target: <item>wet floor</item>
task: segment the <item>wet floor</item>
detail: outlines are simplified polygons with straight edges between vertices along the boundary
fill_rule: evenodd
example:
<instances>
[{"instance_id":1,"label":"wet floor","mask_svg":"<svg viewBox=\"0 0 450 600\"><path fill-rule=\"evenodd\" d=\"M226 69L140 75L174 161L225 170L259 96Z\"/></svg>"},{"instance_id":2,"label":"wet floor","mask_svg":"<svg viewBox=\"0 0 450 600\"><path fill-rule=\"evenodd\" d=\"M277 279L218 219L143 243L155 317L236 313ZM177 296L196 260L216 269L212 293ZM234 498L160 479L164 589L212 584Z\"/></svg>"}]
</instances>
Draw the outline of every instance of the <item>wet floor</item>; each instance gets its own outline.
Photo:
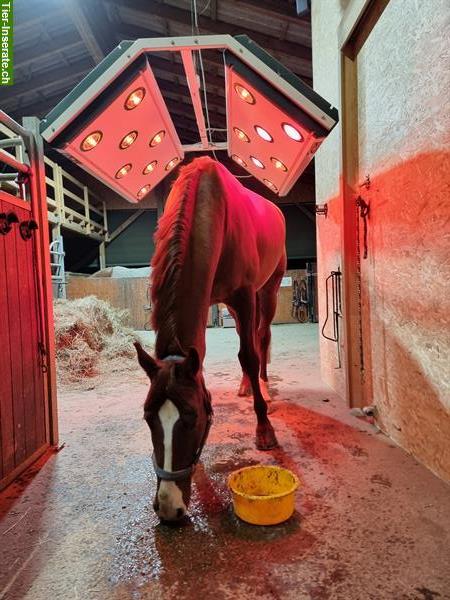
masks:
<instances>
[{"instance_id":1,"label":"wet floor","mask_svg":"<svg viewBox=\"0 0 450 600\"><path fill-rule=\"evenodd\" d=\"M0 496L0 600L26 599L200 599L429 600L450 598L450 488L367 423L350 416L342 402L319 379L316 326L310 325L288 325L273 327L271 418L282 448L267 453L254 448L255 421L250 399L236 397L240 376L236 357L237 343L234 329L209 330L206 376L215 407L215 421L196 476L189 521L180 529L160 524L151 507L156 482L150 464L150 437L141 410L147 383L140 371L115 376L86 391L64 391L59 394L61 439L65 444L61 451L43 459ZM255 527L239 521L232 512L225 478L233 469L258 462L285 466L295 471L302 481L293 517L281 526Z\"/></svg>"}]
</instances>

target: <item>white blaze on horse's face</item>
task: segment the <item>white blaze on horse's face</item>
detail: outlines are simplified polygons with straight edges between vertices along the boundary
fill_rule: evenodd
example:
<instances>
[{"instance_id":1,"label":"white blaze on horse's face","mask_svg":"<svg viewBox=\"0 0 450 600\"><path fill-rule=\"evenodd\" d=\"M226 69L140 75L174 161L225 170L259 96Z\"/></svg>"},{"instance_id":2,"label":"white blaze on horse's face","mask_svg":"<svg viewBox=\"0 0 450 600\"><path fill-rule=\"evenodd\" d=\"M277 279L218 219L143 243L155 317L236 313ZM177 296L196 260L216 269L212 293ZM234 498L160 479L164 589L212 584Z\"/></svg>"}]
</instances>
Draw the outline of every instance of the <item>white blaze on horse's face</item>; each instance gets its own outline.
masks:
<instances>
[{"instance_id":1,"label":"white blaze on horse's face","mask_svg":"<svg viewBox=\"0 0 450 600\"><path fill-rule=\"evenodd\" d=\"M174 520L178 519L186 513L187 508L184 503L181 490L174 481L167 481L161 480L158 492L158 500L159 506L158 515L165 520ZM170 472L172 471L173 449L173 431L175 423L179 420L180 415L178 410L171 400L167 399L158 412L158 416L163 429L164 458L163 469Z\"/></svg>"}]
</instances>

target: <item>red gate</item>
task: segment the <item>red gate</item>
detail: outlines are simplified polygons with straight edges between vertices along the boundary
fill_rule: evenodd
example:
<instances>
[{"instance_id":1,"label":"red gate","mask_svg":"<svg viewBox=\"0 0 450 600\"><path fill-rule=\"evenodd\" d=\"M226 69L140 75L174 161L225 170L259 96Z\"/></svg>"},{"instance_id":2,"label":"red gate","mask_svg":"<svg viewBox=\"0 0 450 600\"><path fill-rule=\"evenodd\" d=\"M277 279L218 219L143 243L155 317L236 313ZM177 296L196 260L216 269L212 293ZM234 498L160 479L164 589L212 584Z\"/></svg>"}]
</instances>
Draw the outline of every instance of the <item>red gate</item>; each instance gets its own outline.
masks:
<instances>
[{"instance_id":1,"label":"red gate","mask_svg":"<svg viewBox=\"0 0 450 600\"><path fill-rule=\"evenodd\" d=\"M1 140L0 147L14 148L9 152L0 151L0 163L7 166L0 175L2 181L7 183L8 191L0 190L0 490L4 487L51 445L55 443L57 434L54 399L54 370L52 332L51 289L49 285L48 228L43 163L39 156L39 140L37 135L21 127L0 111L0 122L6 125L13 137Z\"/></svg>"}]
</instances>

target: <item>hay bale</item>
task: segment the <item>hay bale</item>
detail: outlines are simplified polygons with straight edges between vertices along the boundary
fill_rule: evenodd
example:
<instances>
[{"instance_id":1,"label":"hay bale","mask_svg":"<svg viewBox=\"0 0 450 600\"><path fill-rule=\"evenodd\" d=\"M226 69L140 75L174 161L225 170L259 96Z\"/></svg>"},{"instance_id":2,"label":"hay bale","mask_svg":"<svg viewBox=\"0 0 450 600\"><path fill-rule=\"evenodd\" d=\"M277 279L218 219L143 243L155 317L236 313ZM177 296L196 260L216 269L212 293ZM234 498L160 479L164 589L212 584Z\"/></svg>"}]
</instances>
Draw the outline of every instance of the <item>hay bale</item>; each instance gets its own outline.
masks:
<instances>
[{"instance_id":1,"label":"hay bale","mask_svg":"<svg viewBox=\"0 0 450 600\"><path fill-rule=\"evenodd\" d=\"M135 366L135 351L133 345L135 338L133 331L126 325L129 317L128 311L116 309L106 302L101 300L94 296L72 300L56 300L54 304L56 357L59 383L70 384L108 372L129 369L131 360Z\"/></svg>"}]
</instances>

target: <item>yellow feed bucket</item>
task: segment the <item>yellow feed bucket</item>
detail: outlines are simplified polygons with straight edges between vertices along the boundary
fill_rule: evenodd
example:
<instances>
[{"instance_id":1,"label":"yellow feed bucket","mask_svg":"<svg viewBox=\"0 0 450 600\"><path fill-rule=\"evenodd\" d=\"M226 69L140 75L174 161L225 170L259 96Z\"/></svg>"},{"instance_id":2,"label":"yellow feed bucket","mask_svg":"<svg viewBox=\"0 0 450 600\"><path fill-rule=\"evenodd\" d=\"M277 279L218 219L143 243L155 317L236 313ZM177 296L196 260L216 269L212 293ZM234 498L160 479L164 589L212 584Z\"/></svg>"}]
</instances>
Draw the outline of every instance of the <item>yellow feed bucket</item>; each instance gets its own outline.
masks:
<instances>
[{"instance_id":1,"label":"yellow feed bucket","mask_svg":"<svg viewBox=\"0 0 450 600\"><path fill-rule=\"evenodd\" d=\"M237 516L248 523L259 525L271 525L278 524L286 520L293 514L294 508L295 492L299 485L299 481L295 474L288 470L277 466L256 465L243 468L231 473L228 479L228 484L232 492L234 512Z\"/></svg>"}]
</instances>

